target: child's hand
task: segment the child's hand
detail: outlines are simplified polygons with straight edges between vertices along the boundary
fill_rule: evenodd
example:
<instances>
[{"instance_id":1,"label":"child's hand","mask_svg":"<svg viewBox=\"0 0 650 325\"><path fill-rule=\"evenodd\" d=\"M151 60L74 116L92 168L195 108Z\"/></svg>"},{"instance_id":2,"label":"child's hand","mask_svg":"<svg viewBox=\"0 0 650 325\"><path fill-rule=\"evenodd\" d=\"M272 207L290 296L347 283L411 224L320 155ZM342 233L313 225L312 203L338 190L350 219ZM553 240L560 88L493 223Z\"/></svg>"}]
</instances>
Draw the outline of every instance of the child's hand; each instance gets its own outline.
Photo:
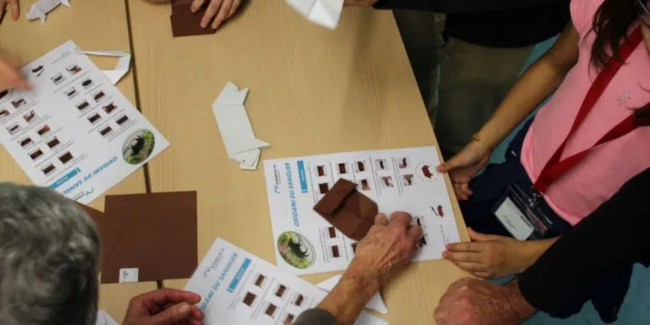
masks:
<instances>
[{"instance_id":1,"label":"child's hand","mask_svg":"<svg viewBox=\"0 0 650 325\"><path fill-rule=\"evenodd\" d=\"M535 242L523 242L507 237L477 233L471 229L468 229L472 242L449 244L446 251L443 253L443 257L451 261L459 267L467 271L480 278L499 278L523 272L527 268L532 265L550 244L543 248Z\"/></svg>"},{"instance_id":2,"label":"child's hand","mask_svg":"<svg viewBox=\"0 0 650 325\"><path fill-rule=\"evenodd\" d=\"M211 28L218 29L222 23L234 15L241 3L241 0L194 0L191 8L193 13L194 12L198 11L203 4L207 1L211 1L210 2L204 15L201 22L201 27L205 29L216 14L216 17L212 23Z\"/></svg>"},{"instance_id":3,"label":"child's hand","mask_svg":"<svg viewBox=\"0 0 650 325\"><path fill-rule=\"evenodd\" d=\"M8 5L11 7L12 17L14 21L18 20L20 16L20 12L19 1L17 0L0 0L0 17Z\"/></svg>"},{"instance_id":4,"label":"child's hand","mask_svg":"<svg viewBox=\"0 0 650 325\"><path fill-rule=\"evenodd\" d=\"M1 52L0 53L0 91L9 89L18 88L21 90L30 90L31 86L19 72L20 66L20 61Z\"/></svg>"}]
</instances>

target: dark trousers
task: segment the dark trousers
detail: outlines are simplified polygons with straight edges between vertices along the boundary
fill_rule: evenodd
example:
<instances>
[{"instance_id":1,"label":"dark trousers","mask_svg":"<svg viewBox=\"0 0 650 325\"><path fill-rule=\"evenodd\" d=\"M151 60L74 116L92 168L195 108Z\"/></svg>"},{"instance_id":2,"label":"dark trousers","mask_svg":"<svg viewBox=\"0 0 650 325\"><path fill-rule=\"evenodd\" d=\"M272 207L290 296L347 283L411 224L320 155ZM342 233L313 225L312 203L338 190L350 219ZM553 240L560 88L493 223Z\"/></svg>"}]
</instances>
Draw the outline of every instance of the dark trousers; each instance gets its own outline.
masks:
<instances>
[{"instance_id":1,"label":"dark trousers","mask_svg":"<svg viewBox=\"0 0 650 325\"><path fill-rule=\"evenodd\" d=\"M511 183L516 183L521 189L526 190L531 188L532 182L525 171L520 160L523 141L532 121L529 121L510 143L505 157L506 161L500 164L491 164L487 166L483 173L474 178L470 183L470 187L474 193L469 201L459 203L467 226L479 232L512 237L511 235L496 217L492 211ZM628 291L633 267L631 266L614 275L609 279L594 287L589 298L603 321L609 323L615 321L619 310ZM550 238L559 236L571 230L572 226L557 215L544 200L540 200L539 207L550 221L552 225L545 237ZM566 312L551 316L566 318L580 311L585 301L566 307Z\"/></svg>"}]
</instances>

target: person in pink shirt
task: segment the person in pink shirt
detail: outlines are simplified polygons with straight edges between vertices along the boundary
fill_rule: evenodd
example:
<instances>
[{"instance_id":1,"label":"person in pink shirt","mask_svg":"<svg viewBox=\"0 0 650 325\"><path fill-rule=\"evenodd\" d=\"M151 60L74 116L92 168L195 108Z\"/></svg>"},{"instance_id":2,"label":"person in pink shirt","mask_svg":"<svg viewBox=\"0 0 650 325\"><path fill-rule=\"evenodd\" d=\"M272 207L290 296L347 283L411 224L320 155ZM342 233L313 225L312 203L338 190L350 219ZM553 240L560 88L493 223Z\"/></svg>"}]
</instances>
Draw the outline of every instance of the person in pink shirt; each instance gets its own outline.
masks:
<instances>
[{"instance_id":1,"label":"person in pink shirt","mask_svg":"<svg viewBox=\"0 0 650 325\"><path fill-rule=\"evenodd\" d=\"M571 4L572 21L549 51L524 73L491 118L460 153L437 168L449 173L473 242L449 245L443 256L478 277L493 278L520 273L534 263L540 255L564 233L616 193L624 183L650 166L650 127L645 126L650 115L650 8L648 0L573 0ZM553 96L511 142L504 163L486 166L494 148L554 91Z\"/></svg>"}]
</instances>

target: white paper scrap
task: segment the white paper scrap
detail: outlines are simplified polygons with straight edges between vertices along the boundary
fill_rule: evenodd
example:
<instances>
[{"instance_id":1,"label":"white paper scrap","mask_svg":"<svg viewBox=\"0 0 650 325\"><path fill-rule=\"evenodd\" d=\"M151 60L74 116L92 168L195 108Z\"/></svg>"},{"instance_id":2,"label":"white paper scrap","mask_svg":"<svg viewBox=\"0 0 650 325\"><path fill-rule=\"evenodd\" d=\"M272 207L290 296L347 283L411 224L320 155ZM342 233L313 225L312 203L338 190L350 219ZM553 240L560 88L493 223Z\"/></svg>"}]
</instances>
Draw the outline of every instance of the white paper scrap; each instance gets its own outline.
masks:
<instances>
[{"instance_id":1,"label":"white paper scrap","mask_svg":"<svg viewBox=\"0 0 650 325\"><path fill-rule=\"evenodd\" d=\"M126 52L120 51L78 51L78 53L88 55L96 56L119 57L119 59L114 69L112 70L102 70L102 72L109 80L115 86L128 72L130 68L131 54Z\"/></svg>"},{"instance_id":2,"label":"white paper scrap","mask_svg":"<svg viewBox=\"0 0 650 325\"><path fill-rule=\"evenodd\" d=\"M46 15L57 7L61 4L66 5L64 6L70 7L69 0L40 0L32 5L29 12L25 15L28 20L33 20L40 19L43 25L46 19Z\"/></svg>"},{"instance_id":3,"label":"white paper scrap","mask_svg":"<svg viewBox=\"0 0 650 325\"><path fill-rule=\"evenodd\" d=\"M137 268L122 268L121 270L120 268L119 283L129 283L138 282L139 276L139 269Z\"/></svg>"},{"instance_id":4,"label":"white paper scrap","mask_svg":"<svg viewBox=\"0 0 650 325\"><path fill-rule=\"evenodd\" d=\"M383 314L388 314L388 309L379 293L376 293L371 299L365 307L371 309L375 310ZM329 292L336 286L342 277L341 275L337 275L316 285L318 287L325 290Z\"/></svg>"},{"instance_id":5,"label":"white paper scrap","mask_svg":"<svg viewBox=\"0 0 650 325\"><path fill-rule=\"evenodd\" d=\"M119 325L119 323L109 315L106 311L100 310L97 315L96 323L94 324L99 325Z\"/></svg>"},{"instance_id":6,"label":"white paper scrap","mask_svg":"<svg viewBox=\"0 0 650 325\"><path fill-rule=\"evenodd\" d=\"M287 3L307 19L319 25L332 30L335 29L338 25L343 8L344 0L287 0Z\"/></svg>"},{"instance_id":7,"label":"white paper scrap","mask_svg":"<svg viewBox=\"0 0 650 325\"><path fill-rule=\"evenodd\" d=\"M228 82L212 106L222 139L226 148L229 158L239 163L241 169L248 170L256 170L261 153L261 149L268 148L270 144L256 138L255 136L244 104L248 93L248 89L239 90L237 86L231 82Z\"/></svg>"}]
</instances>

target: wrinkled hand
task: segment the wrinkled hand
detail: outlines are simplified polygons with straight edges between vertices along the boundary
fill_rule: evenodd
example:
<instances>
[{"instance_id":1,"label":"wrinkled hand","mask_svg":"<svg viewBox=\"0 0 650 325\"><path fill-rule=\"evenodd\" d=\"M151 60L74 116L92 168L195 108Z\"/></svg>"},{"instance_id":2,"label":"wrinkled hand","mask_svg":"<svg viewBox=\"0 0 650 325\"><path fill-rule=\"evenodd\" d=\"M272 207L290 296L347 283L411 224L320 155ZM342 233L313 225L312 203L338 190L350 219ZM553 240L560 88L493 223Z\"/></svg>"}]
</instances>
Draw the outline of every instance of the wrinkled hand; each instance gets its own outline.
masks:
<instances>
[{"instance_id":1,"label":"wrinkled hand","mask_svg":"<svg viewBox=\"0 0 650 325\"><path fill-rule=\"evenodd\" d=\"M12 15L12 19L15 21L19 19L20 17L20 11L19 0L0 0L0 16L2 16L4 11L5 11L8 5L11 9Z\"/></svg>"},{"instance_id":2,"label":"wrinkled hand","mask_svg":"<svg viewBox=\"0 0 650 325\"><path fill-rule=\"evenodd\" d=\"M474 176L487 165L491 155L492 150L481 142L471 141L464 149L449 160L437 167L438 172L444 173L448 172L450 176L454 190L458 199L466 202L473 193L469 187L469 183Z\"/></svg>"},{"instance_id":3,"label":"wrinkled hand","mask_svg":"<svg viewBox=\"0 0 650 325\"><path fill-rule=\"evenodd\" d=\"M179 290L164 288L137 296L131 300L124 320L122 325L175 325L179 324L196 325L203 325L203 313L194 304L198 303L201 299L199 295L190 292Z\"/></svg>"},{"instance_id":4,"label":"wrinkled hand","mask_svg":"<svg viewBox=\"0 0 650 325\"><path fill-rule=\"evenodd\" d=\"M391 216L389 221L385 214L379 214L375 219L375 223L366 236L358 244L355 257L348 269L348 274L358 274L366 279L375 279L380 287L387 283L389 279L408 265L417 249L417 244L423 234L421 227L411 225L412 217L408 213L402 212L395 212Z\"/></svg>"},{"instance_id":5,"label":"wrinkled hand","mask_svg":"<svg viewBox=\"0 0 650 325\"><path fill-rule=\"evenodd\" d=\"M443 253L443 257L453 262L454 264L480 278L499 278L520 273L533 264L542 253L537 252L535 243L519 241L512 238L494 235L488 235L479 233L467 228L472 242L449 244L447 250Z\"/></svg>"},{"instance_id":6,"label":"wrinkled hand","mask_svg":"<svg viewBox=\"0 0 650 325\"><path fill-rule=\"evenodd\" d=\"M216 30L221 26L223 22L232 17L240 6L242 0L194 0L191 7L192 12L197 12L206 1L210 1L210 2L202 19L200 24L202 28L207 28L214 17L214 20L210 27Z\"/></svg>"},{"instance_id":7,"label":"wrinkled hand","mask_svg":"<svg viewBox=\"0 0 650 325\"><path fill-rule=\"evenodd\" d=\"M24 77L20 73L20 61L14 57L10 56L6 53L0 52L0 91L9 89L18 88L21 90L30 90L31 87Z\"/></svg>"},{"instance_id":8,"label":"wrinkled hand","mask_svg":"<svg viewBox=\"0 0 650 325\"><path fill-rule=\"evenodd\" d=\"M372 6L380 0L344 0L344 5L349 6L372 7L370 6Z\"/></svg>"},{"instance_id":9,"label":"wrinkled hand","mask_svg":"<svg viewBox=\"0 0 650 325\"><path fill-rule=\"evenodd\" d=\"M441 299L439 304L434 313L434 317L438 325L500 325L519 324L536 313L535 308L528 303L519 290L517 279L506 285L498 285L475 279L465 278L454 282Z\"/></svg>"}]
</instances>

